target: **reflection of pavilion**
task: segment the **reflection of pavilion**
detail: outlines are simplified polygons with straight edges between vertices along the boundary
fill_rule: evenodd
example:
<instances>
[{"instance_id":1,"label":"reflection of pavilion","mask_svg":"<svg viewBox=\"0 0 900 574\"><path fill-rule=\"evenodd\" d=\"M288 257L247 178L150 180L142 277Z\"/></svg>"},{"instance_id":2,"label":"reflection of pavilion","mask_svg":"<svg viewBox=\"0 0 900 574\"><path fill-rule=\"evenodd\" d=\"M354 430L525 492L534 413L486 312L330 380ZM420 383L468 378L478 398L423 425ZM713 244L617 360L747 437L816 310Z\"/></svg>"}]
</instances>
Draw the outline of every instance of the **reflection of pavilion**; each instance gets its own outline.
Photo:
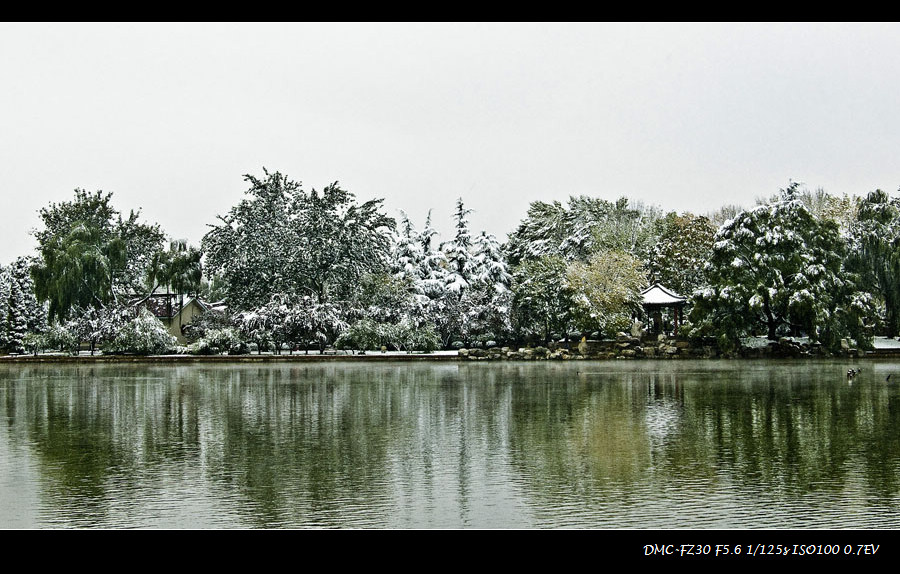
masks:
<instances>
[{"instance_id":1,"label":"reflection of pavilion","mask_svg":"<svg viewBox=\"0 0 900 574\"><path fill-rule=\"evenodd\" d=\"M648 331L653 334L669 331L667 321L664 322L663 312L668 309L672 310L672 318L674 322L673 335L677 335L679 325L682 319L682 314L687 298L677 294L657 283L642 292L642 307L649 318Z\"/></svg>"},{"instance_id":2,"label":"reflection of pavilion","mask_svg":"<svg viewBox=\"0 0 900 574\"><path fill-rule=\"evenodd\" d=\"M674 399L670 397L658 398L648 401L645 414L645 423L648 437L653 445L663 443L669 435L673 434L681 420L681 411L680 404Z\"/></svg>"},{"instance_id":3,"label":"reflection of pavilion","mask_svg":"<svg viewBox=\"0 0 900 574\"><path fill-rule=\"evenodd\" d=\"M652 445L659 445L675 432L682 419L683 389L674 375L667 376L650 376L644 423L645 421L648 437Z\"/></svg>"}]
</instances>

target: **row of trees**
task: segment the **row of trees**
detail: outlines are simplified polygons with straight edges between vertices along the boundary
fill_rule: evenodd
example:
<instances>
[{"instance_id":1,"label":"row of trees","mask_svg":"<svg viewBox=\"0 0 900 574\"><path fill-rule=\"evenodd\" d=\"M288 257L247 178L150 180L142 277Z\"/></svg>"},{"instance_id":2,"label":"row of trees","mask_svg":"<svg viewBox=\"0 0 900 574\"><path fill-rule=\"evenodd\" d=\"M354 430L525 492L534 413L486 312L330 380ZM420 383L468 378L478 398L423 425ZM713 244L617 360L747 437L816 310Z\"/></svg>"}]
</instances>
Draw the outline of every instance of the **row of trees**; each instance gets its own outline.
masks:
<instances>
[{"instance_id":1,"label":"row of trees","mask_svg":"<svg viewBox=\"0 0 900 574\"><path fill-rule=\"evenodd\" d=\"M863 198L808 192L795 183L747 210L731 206L707 215L668 212L623 198L613 202L585 196L572 197L566 202L535 202L504 244L486 232L472 233L463 199L456 200L451 237L440 243L429 214L420 230L403 211L397 221L385 214L380 199L360 203L337 183L311 192L281 173L264 171L263 177L247 176L247 196L211 225L199 248L168 239L158 226L141 222L138 211L125 216L113 207L110 194L77 190L73 201L52 204L40 212L43 228L35 232L40 253L0 269L0 347L11 352L82 342L124 352L175 345L140 310L155 293L166 292L169 317L189 295L224 301L228 311L197 322L185 331L195 352L245 352L251 346L261 349L346 347L421 350L466 345L536 342L587 335L609 336L626 329L640 313L640 291L656 281L690 297L691 311L683 333L693 337L715 337L727 345L746 335L806 335L832 348L847 337L864 346L877 331L896 337L900 329L900 201L879 190Z\"/></svg>"}]
</instances>

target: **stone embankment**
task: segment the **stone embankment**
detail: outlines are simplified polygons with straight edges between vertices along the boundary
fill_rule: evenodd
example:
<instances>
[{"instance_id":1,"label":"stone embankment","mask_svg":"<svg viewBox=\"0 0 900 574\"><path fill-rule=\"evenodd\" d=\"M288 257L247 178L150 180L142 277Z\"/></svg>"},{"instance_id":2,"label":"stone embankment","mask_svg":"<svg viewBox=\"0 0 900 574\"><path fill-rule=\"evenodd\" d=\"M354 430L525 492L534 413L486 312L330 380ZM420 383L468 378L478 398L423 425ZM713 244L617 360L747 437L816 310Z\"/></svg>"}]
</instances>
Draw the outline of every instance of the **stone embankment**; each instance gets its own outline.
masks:
<instances>
[{"instance_id":1,"label":"stone embankment","mask_svg":"<svg viewBox=\"0 0 900 574\"><path fill-rule=\"evenodd\" d=\"M568 347L563 343L551 343L547 346L519 348L503 347L460 349L458 353L460 358L471 360L571 360L646 359L779 358L816 358L834 356L818 343L811 343L785 338L751 346L742 346L730 351L722 351L714 341L693 341L658 335L638 337L620 333L615 339L596 340L584 340L580 342L571 342ZM863 357L865 352L852 348L844 342L838 356Z\"/></svg>"}]
</instances>

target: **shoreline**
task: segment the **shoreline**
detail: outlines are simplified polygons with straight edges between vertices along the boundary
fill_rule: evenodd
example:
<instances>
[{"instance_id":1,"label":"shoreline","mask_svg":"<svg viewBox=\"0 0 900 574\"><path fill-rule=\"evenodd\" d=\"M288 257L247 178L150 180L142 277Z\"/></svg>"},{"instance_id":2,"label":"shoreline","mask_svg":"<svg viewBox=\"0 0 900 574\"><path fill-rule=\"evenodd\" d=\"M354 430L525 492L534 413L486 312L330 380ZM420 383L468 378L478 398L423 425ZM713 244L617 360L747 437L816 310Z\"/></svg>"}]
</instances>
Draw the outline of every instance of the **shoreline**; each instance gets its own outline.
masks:
<instances>
[{"instance_id":1,"label":"shoreline","mask_svg":"<svg viewBox=\"0 0 900 574\"><path fill-rule=\"evenodd\" d=\"M30 363L248 363L271 362L325 362L336 361L340 362L405 361L457 361L462 358L456 354L435 354L385 355L379 354L367 355L249 355L98 355L90 356L40 355L0 356L0 365L7 363L17 364Z\"/></svg>"},{"instance_id":2,"label":"shoreline","mask_svg":"<svg viewBox=\"0 0 900 574\"><path fill-rule=\"evenodd\" d=\"M264 355L208 355L204 356L172 355L129 356L125 355L66 356L0 356L0 366L7 364L23 365L28 364L236 364L263 363L311 363L334 362L348 363L361 362L471 362L536 363L577 362L600 363L625 360L630 361L673 362L722 360L727 361L744 361L773 360L789 361L806 360L900 360L900 353L886 353L870 352L862 356L850 357L846 356L816 357L809 356L789 357L702 357L690 356L668 357L618 357L614 358L588 357L575 357L564 360L554 359L503 359L495 360L462 356L454 354L434 355L430 354L410 355Z\"/></svg>"},{"instance_id":3,"label":"shoreline","mask_svg":"<svg viewBox=\"0 0 900 574\"><path fill-rule=\"evenodd\" d=\"M579 361L602 362L613 360L705 360L716 359L733 360L786 359L790 360L827 358L861 360L900 359L900 341L880 338L873 350L865 351L855 349L836 354L808 353L809 346L783 338L777 343L765 341L766 345L746 345L739 352L726 355L716 352L710 347L692 346L687 342L671 341L661 342L656 350L640 340L624 336L614 340L589 341L583 353L574 349L550 349L543 347L512 349L508 347L450 350L427 353L384 352L370 351L365 354L355 354L351 352L332 353L296 354L193 355L187 354L151 355L86 354L72 355L60 353L44 354L0 355L0 364L67 363L72 364L121 363L154 363L158 364L197 363L222 363L226 364L288 362L468 362L473 361L534 362Z\"/></svg>"}]
</instances>

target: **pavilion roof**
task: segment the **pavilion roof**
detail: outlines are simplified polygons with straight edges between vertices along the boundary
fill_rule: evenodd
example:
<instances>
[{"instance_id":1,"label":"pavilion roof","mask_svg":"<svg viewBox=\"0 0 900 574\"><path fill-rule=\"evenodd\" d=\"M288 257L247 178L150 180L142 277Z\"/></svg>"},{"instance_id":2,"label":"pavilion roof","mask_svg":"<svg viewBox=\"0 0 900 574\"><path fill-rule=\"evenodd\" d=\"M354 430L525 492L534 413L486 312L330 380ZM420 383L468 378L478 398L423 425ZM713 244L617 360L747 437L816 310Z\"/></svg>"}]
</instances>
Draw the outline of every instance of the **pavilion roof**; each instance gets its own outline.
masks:
<instances>
[{"instance_id":1,"label":"pavilion roof","mask_svg":"<svg viewBox=\"0 0 900 574\"><path fill-rule=\"evenodd\" d=\"M666 288L657 282L656 284L642 291L643 305L677 305L685 303L687 298L680 295Z\"/></svg>"}]
</instances>

